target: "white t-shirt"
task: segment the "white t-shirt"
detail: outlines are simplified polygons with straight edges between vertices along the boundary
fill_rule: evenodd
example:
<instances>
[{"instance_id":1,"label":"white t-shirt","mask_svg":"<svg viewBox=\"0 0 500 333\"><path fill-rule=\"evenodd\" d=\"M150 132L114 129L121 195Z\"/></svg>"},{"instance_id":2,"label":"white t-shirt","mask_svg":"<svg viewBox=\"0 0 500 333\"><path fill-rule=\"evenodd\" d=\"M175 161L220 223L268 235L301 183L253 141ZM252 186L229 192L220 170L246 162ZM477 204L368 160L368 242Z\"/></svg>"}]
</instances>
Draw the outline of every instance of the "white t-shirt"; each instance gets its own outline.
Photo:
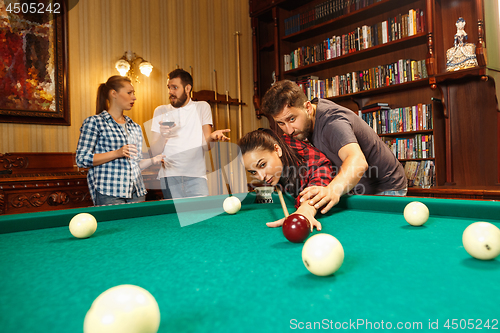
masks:
<instances>
[{"instance_id":1,"label":"white t-shirt","mask_svg":"<svg viewBox=\"0 0 500 333\"><path fill-rule=\"evenodd\" d=\"M158 179L163 177L178 176L201 177L206 178L205 151L206 141L203 133L202 126L208 124L212 125L212 116L211 109L208 103L203 101L190 101L186 106L179 108L175 108L171 105L161 105L155 109L151 129L154 132L160 133L160 127L159 123L162 119L162 114L169 112L173 112L176 124L174 128L177 136L168 139L162 154L166 156L167 167L161 167L158 175Z\"/></svg>"}]
</instances>

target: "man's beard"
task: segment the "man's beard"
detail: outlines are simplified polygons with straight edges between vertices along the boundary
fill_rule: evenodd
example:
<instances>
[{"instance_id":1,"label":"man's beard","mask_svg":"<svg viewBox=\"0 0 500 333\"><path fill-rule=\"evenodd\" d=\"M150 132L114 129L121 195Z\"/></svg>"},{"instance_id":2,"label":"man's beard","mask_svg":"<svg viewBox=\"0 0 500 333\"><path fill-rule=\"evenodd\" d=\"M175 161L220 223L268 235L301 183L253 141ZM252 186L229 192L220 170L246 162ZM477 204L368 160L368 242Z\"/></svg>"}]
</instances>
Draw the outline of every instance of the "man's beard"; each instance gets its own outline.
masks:
<instances>
[{"instance_id":1,"label":"man's beard","mask_svg":"<svg viewBox=\"0 0 500 333\"><path fill-rule=\"evenodd\" d=\"M304 129L296 134L293 135L293 138L297 140L303 141L310 138L310 137L312 133L312 121L309 117L308 119L307 117Z\"/></svg>"},{"instance_id":2,"label":"man's beard","mask_svg":"<svg viewBox=\"0 0 500 333\"><path fill-rule=\"evenodd\" d=\"M171 105L176 108L182 107L186 101L188 97L185 91L184 91L182 95L178 98L177 97L175 102L172 101L172 96L170 96Z\"/></svg>"}]
</instances>

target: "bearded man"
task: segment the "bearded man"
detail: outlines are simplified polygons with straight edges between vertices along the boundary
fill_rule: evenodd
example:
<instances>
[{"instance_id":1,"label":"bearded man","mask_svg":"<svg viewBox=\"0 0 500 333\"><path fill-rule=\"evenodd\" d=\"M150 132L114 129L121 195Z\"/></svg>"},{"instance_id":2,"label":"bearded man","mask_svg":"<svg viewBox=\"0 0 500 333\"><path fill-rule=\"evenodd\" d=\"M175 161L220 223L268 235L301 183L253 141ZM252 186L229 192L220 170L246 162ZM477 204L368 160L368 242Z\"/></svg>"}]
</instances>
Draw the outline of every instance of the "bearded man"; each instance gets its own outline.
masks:
<instances>
[{"instance_id":1,"label":"bearded man","mask_svg":"<svg viewBox=\"0 0 500 333\"><path fill-rule=\"evenodd\" d=\"M151 149L154 156L160 153L166 156L163 165L158 174L161 183L164 199L207 196L209 193L206 174L205 151L210 148L210 143L216 141L230 141L224 134L230 129L212 131L212 116L211 109L208 103L204 101L192 101L190 97L193 86L193 80L191 75L182 69L176 69L168 74L168 81L167 85L169 94L170 104L160 106L155 109L151 129L152 133L151 142Z\"/></svg>"},{"instance_id":2,"label":"bearded man","mask_svg":"<svg viewBox=\"0 0 500 333\"><path fill-rule=\"evenodd\" d=\"M262 111L273 118L279 127L290 137L310 143L329 158L337 168L337 174L328 186L324 187L318 186L308 187L300 193L301 201L310 200L309 203L324 214L339 202L340 197L346 193L405 196L407 192L407 181L403 167L388 147L370 127L354 112L327 99L316 99L309 101L300 87L295 82L284 80L276 83L267 91L262 101Z\"/></svg>"}]
</instances>

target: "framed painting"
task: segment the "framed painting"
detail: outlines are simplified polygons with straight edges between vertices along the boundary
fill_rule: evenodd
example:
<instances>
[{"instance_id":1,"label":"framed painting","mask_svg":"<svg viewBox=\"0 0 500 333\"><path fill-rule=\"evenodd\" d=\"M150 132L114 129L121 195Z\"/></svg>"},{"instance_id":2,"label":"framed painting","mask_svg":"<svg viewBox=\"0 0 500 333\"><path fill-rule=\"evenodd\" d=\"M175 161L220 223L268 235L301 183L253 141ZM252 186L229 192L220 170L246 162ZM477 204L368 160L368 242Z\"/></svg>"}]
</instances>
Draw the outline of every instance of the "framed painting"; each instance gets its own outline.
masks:
<instances>
[{"instance_id":1,"label":"framed painting","mask_svg":"<svg viewBox=\"0 0 500 333\"><path fill-rule=\"evenodd\" d=\"M68 87L67 17L68 7L67 0L0 0L0 122L57 125L70 125L70 117Z\"/></svg>"}]
</instances>

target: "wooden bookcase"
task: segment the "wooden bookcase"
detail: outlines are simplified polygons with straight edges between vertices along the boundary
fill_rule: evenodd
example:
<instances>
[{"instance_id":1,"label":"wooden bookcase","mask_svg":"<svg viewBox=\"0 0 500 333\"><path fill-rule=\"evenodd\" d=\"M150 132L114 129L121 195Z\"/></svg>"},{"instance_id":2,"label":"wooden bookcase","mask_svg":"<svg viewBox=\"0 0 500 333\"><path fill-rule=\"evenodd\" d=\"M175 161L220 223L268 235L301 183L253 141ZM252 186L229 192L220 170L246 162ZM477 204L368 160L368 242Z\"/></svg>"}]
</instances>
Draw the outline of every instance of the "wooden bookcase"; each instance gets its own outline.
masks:
<instances>
[{"instance_id":1,"label":"wooden bookcase","mask_svg":"<svg viewBox=\"0 0 500 333\"><path fill-rule=\"evenodd\" d=\"M486 41L498 39L498 35L492 34L485 36L484 7L483 0L373 0L373 4L360 8L359 3L369 3L362 0L347 0L353 9L338 17L323 21L285 36L285 20L325 2L325 0L299 1L250 0L250 12L253 34L254 70L254 101L257 117L261 117L260 99L271 85L275 76L277 80L287 79L296 80L310 75L325 79L338 75L396 62L400 59L426 60L428 78L327 98L356 112L364 106L379 102L388 103L391 108L407 107L419 104L432 104L433 114L433 129L425 132L434 136L435 165L437 185L464 187L471 186L497 186L500 182L499 137L500 119L497 102L495 80L499 75L500 69L489 65L486 49ZM414 35L365 49L289 70L285 70L284 56L299 47L317 44L329 37L346 34L364 25L370 26L407 12L411 9L421 9L424 13L424 30ZM467 23L465 29L468 34L468 42L476 44L476 54L479 66L474 68L450 73L446 71L446 50L452 47L456 30L455 22L462 16ZM404 138L413 136L417 133L410 132L395 136ZM276 128L273 120L269 119L272 128Z\"/></svg>"}]
</instances>

